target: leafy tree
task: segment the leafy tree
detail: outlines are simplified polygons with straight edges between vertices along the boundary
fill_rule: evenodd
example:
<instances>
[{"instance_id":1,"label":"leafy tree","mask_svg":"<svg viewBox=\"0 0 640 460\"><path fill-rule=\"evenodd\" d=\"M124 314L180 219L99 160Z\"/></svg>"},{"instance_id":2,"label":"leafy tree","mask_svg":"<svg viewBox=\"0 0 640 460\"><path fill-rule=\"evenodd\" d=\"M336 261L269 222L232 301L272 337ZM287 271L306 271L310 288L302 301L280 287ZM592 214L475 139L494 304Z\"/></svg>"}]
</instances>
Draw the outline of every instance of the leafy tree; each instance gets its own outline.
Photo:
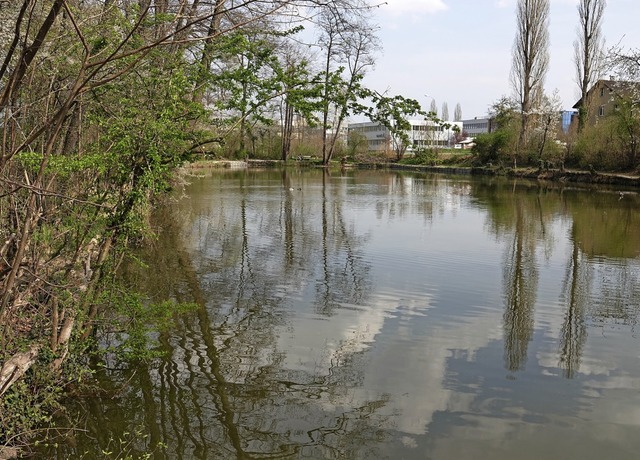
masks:
<instances>
[{"instance_id":1,"label":"leafy tree","mask_svg":"<svg viewBox=\"0 0 640 460\"><path fill-rule=\"evenodd\" d=\"M511 128L514 123L518 110L518 102L512 98L505 96L503 96L495 102L489 109L489 117L493 119L495 124L496 129L501 129L505 130Z\"/></svg>"},{"instance_id":2,"label":"leafy tree","mask_svg":"<svg viewBox=\"0 0 640 460\"><path fill-rule=\"evenodd\" d=\"M626 170L635 170L639 165L639 160L638 156L640 145L640 110L638 105L631 100L621 100L615 113L611 115L614 123L615 131L622 147L623 154L619 167Z\"/></svg>"},{"instance_id":3,"label":"leafy tree","mask_svg":"<svg viewBox=\"0 0 640 460\"><path fill-rule=\"evenodd\" d=\"M505 155L509 144L509 140L508 133L504 131L497 131L492 133L485 133L479 134L475 137L474 144L475 144L472 148L472 152L475 158L475 163L481 165L498 164Z\"/></svg>"},{"instance_id":4,"label":"leafy tree","mask_svg":"<svg viewBox=\"0 0 640 460\"><path fill-rule=\"evenodd\" d=\"M311 73L309 61L304 60L296 61L295 52L282 57L285 61L276 70L277 77L281 87L281 95L282 99L281 112L282 160L286 161L289 157L291 150L291 143L294 126L294 116L298 115L309 125L315 125L318 121L316 114L323 108L320 97L322 88L320 79Z\"/></svg>"},{"instance_id":5,"label":"leafy tree","mask_svg":"<svg viewBox=\"0 0 640 460\"><path fill-rule=\"evenodd\" d=\"M419 104L416 100L397 95L390 97L375 92L370 94L373 107L364 110L371 121L380 123L382 126L386 127L390 134L393 147L396 154L396 159L400 161L410 144L410 139L408 133L411 129L411 125L407 118L413 115L424 114Z\"/></svg>"},{"instance_id":6,"label":"leafy tree","mask_svg":"<svg viewBox=\"0 0 640 460\"><path fill-rule=\"evenodd\" d=\"M518 135L518 104L514 99L504 96L491 106L489 116L495 121L495 130L491 133L481 134L475 137L475 145L472 149L472 153L476 164L485 165L489 163L501 164L509 159L515 166L517 163L517 158L515 146Z\"/></svg>"},{"instance_id":7,"label":"leafy tree","mask_svg":"<svg viewBox=\"0 0 640 460\"><path fill-rule=\"evenodd\" d=\"M368 147L368 143L366 137L362 134L354 131L350 131L348 135L347 144L347 153L350 157L355 158L360 155L367 153Z\"/></svg>"},{"instance_id":8,"label":"leafy tree","mask_svg":"<svg viewBox=\"0 0 640 460\"><path fill-rule=\"evenodd\" d=\"M626 86L625 97L618 100L617 109L608 117L609 121L615 128L614 132L623 150L620 155L624 158L618 162L618 166L625 169L638 168L638 131L640 124L640 84L636 82L640 81L640 49L623 49L618 46L609 50L608 66L623 80L632 82Z\"/></svg>"},{"instance_id":9,"label":"leafy tree","mask_svg":"<svg viewBox=\"0 0 640 460\"><path fill-rule=\"evenodd\" d=\"M275 44L259 33L250 35L245 31L239 31L220 38L217 44L218 53L213 55L220 68L217 72L213 73L210 78L211 82L217 89L219 96L216 102L216 107L223 116L231 117L231 125L239 127L239 144L235 153L242 156L246 154L246 140L253 137L252 130L256 123L260 123L268 125L272 123L272 119L264 112L269 110L266 102L272 99L275 93L279 92L281 82L278 73L273 70L279 66L275 50Z\"/></svg>"},{"instance_id":10,"label":"leafy tree","mask_svg":"<svg viewBox=\"0 0 640 460\"><path fill-rule=\"evenodd\" d=\"M0 3L0 144L0 316L0 444L23 440L17 433L28 433L41 418L16 416L47 407L65 385L82 375L76 366L86 362L84 353L97 344L91 338L111 327L132 333L124 354L136 356L133 346L143 348L144 333L128 328L140 318L148 319L145 302L138 302L114 282L114 273L130 245L144 240L148 233L145 217L156 195L170 188L171 171L207 142L227 117L207 118L206 107L232 112L243 136L271 109L265 105L286 92L294 109L303 114L307 109L295 101L306 98L307 76L298 81L286 79L304 67L281 67L272 39L278 27L267 27L268 19L294 2L241 2L185 0L156 2L53 0L23 0ZM349 53L343 63L353 63L352 91L363 73ZM229 96L219 105L217 95ZM352 94L343 106L352 104Z\"/></svg>"}]
</instances>

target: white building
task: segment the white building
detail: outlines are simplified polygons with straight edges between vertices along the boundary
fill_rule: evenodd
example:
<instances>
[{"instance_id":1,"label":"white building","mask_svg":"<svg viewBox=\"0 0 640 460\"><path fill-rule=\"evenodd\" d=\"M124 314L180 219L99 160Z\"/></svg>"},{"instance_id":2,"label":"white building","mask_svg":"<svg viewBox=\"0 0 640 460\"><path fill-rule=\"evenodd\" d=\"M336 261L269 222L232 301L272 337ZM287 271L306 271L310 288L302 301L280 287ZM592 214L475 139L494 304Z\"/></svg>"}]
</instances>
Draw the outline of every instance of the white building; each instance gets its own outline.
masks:
<instances>
[{"instance_id":1,"label":"white building","mask_svg":"<svg viewBox=\"0 0 640 460\"><path fill-rule=\"evenodd\" d=\"M371 152L388 152L392 150L391 135L390 130L378 122L361 122L359 123L350 123L348 126L348 134L356 133L363 137L366 141L368 146L367 150Z\"/></svg>"},{"instance_id":2,"label":"white building","mask_svg":"<svg viewBox=\"0 0 640 460\"><path fill-rule=\"evenodd\" d=\"M422 148L446 147L451 146L451 139L457 130L462 131L462 122L448 122L445 126L436 123L430 120L408 120L411 125L411 129L407 131L409 142L405 153L411 153ZM393 139L392 135L388 129L379 122L363 122L349 124L348 129L349 133L357 133L363 136L367 140L368 151L380 153L390 153L394 151L400 141L399 139Z\"/></svg>"}]
</instances>

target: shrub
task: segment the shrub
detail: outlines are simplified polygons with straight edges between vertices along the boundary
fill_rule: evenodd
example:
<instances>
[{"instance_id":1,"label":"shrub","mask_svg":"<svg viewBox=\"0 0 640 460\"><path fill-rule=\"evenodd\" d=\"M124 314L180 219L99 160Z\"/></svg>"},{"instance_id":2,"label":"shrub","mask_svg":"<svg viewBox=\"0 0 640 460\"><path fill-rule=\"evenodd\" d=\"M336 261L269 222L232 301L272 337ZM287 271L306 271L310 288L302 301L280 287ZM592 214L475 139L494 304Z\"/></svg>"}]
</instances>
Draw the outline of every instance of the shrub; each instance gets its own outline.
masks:
<instances>
[{"instance_id":1,"label":"shrub","mask_svg":"<svg viewBox=\"0 0 640 460\"><path fill-rule=\"evenodd\" d=\"M495 131L497 132L482 134L478 135L475 139L475 144L471 151L474 157L474 164L483 165L490 163L498 163L506 159L507 154L506 149L508 147L510 139L508 132L504 131Z\"/></svg>"},{"instance_id":2,"label":"shrub","mask_svg":"<svg viewBox=\"0 0 640 460\"><path fill-rule=\"evenodd\" d=\"M587 126L580 135L573 149L570 159L571 164L581 168L588 168L592 167L596 169L611 170L616 169L619 164L619 158L622 150L617 138L612 120L608 119L601 122L594 126Z\"/></svg>"}]
</instances>

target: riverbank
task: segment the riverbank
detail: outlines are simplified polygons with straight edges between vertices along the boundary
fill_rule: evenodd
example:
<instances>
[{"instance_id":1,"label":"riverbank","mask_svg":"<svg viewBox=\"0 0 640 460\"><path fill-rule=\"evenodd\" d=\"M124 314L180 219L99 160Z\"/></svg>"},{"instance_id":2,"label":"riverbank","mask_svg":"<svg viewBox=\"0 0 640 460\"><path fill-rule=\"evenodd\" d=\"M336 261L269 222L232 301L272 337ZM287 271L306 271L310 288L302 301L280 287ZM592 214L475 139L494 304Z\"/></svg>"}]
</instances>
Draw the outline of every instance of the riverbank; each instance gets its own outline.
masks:
<instances>
[{"instance_id":1,"label":"riverbank","mask_svg":"<svg viewBox=\"0 0 640 460\"><path fill-rule=\"evenodd\" d=\"M522 178L538 180L577 183L586 183L606 185L617 185L631 187L640 187L640 176L632 174L608 173L603 173L592 171L549 169L522 168L518 169L507 168L483 167L449 167L443 166L409 165L394 164L385 166L390 169L455 174L491 175Z\"/></svg>"},{"instance_id":2,"label":"riverbank","mask_svg":"<svg viewBox=\"0 0 640 460\"><path fill-rule=\"evenodd\" d=\"M335 164L338 168L379 169L464 175L483 175L513 177L556 182L610 185L629 187L640 187L640 174L604 173L592 171L550 169L522 168L517 169L493 167L465 167L447 166L409 165L394 163L349 163L345 164ZM191 171L212 168L238 169L247 168L262 168L279 167L284 165L319 166L316 162L307 160L285 163L280 160L257 160L252 159L245 161L215 160L197 161L184 166L184 171Z\"/></svg>"}]
</instances>

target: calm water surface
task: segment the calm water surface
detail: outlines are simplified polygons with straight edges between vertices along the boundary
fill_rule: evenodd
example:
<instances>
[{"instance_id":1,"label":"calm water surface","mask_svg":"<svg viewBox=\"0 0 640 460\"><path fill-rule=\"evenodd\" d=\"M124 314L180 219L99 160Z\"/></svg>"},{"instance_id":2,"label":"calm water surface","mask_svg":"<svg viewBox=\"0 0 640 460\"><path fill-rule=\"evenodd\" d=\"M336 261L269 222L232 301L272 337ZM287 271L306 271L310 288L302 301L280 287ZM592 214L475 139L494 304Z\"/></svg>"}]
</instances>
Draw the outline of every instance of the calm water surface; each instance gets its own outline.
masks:
<instances>
[{"instance_id":1,"label":"calm water surface","mask_svg":"<svg viewBox=\"0 0 640 460\"><path fill-rule=\"evenodd\" d=\"M150 269L131 269L128 277L158 300L196 301L201 309L178 319L174 330L157 337L165 357L147 367L104 373L105 384L115 389L107 397L80 402L86 436L77 435L72 445L62 445L55 453L61 458L93 458L108 450L136 455L150 451L156 459L547 459L628 459L640 456L640 337L637 323L640 309L640 198L632 192L585 190L526 182L364 171L326 174L322 171L249 171L218 171L194 179L158 217L162 231L155 247L145 255Z\"/></svg>"}]
</instances>

